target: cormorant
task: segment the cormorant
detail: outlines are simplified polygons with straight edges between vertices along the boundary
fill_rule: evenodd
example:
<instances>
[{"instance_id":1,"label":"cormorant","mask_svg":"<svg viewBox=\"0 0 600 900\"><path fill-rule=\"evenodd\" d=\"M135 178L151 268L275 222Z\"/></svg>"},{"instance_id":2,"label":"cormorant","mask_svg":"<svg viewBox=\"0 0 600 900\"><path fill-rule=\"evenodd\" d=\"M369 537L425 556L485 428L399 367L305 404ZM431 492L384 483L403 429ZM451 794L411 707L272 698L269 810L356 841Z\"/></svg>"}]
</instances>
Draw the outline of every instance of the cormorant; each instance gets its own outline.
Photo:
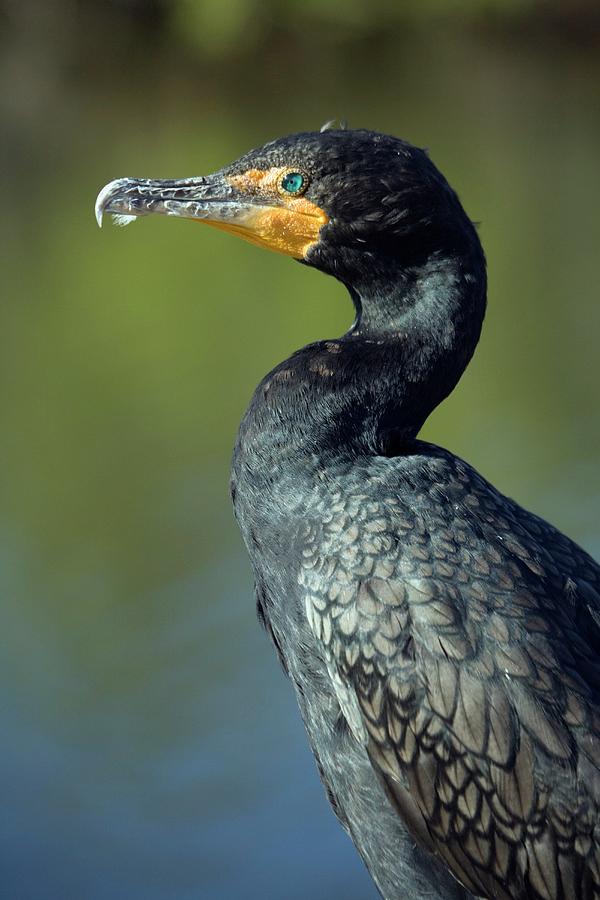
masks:
<instances>
[{"instance_id":1,"label":"cormorant","mask_svg":"<svg viewBox=\"0 0 600 900\"><path fill-rule=\"evenodd\" d=\"M502 900L587 900L600 897L600 568L577 544L503 495L459 457L416 437L427 416L455 387L478 342L486 303L485 259L479 239L454 192L424 151L393 137L365 130L333 129L284 137L250 152L212 176L178 180L119 179L106 186L97 199L97 218L107 211L127 220L153 212L200 220L297 259L339 279L348 288L357 314L353 326L341 337L307 345L271 371L258 386L242 421L233 458L232 493L235 510L254 568L258 611L294 687L322 781L336 814L354 842L384 899L481 897Z\"/></svg>"}]
</instances>

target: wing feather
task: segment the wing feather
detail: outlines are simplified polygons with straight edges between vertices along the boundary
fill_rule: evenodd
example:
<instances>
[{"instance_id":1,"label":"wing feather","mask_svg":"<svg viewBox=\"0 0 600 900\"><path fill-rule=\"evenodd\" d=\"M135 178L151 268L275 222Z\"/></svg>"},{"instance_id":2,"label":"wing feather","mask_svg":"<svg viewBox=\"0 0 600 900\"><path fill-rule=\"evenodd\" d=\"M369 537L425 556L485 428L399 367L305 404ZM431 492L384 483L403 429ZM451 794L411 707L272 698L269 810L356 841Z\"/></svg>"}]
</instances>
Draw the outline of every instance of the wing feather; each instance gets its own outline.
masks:
<instances>
[{"instance_id":1,"label":"wing feather","mask_svg":"<svg viewBox=\"0 0 600 900\"><path fill-rule=\"evenodd\" d=\"M308 623L323 648L335 694L354 736L364 745L395 806L419 844L437 854L466 888L480 897L562 900L600 897L599 859L600 765L600 570L581 550L549 526L503 498L463 463L460 472L446 475L464 491L458 502L442 505L420 494L413 504L401 504L392 492L374 503L372 497L351 497L340 516L313 532L313 546L306 546L302 578Z\"/></svg>"}]
</instances>

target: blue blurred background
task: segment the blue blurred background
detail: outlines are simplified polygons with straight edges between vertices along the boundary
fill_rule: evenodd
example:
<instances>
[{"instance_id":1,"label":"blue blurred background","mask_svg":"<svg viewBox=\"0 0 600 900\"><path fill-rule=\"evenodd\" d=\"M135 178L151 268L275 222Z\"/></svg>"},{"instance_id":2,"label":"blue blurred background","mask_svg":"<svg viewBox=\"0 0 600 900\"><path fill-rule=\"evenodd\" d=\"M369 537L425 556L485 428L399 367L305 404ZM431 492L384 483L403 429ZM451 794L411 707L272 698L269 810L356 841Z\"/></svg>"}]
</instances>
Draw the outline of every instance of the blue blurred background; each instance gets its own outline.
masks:
<instances>
[{"instance_id":1,"label":"blue blurred background","mask_svg":"<svg viewBox=\"0 0 600 900\"><path fill-rule=\"evenodd\" d=\"M334 280L220 233L161 218L98 232L93 216L94 195L105 182L120 175L171 177L208 173L273 136L318 127L334 115L426 145L479 225L489 261L490 307L479 351L456 392L428 422L423 435L463 455L496 484L600 555L598 452L600 177L600 11L596 2L547 0L421 0L395 4L384 0L52 0L0 0L1 205L2 295L0 306L0 797L0 895L13 900L165 900L257 898L374 900L375 891L323 798L292 696L254 615L250 569L234 524L228 497L228 463L238 421L257 381L269 368L304 342L341 333L352 321L350 302Z\"/></svg>"}]
</instances>

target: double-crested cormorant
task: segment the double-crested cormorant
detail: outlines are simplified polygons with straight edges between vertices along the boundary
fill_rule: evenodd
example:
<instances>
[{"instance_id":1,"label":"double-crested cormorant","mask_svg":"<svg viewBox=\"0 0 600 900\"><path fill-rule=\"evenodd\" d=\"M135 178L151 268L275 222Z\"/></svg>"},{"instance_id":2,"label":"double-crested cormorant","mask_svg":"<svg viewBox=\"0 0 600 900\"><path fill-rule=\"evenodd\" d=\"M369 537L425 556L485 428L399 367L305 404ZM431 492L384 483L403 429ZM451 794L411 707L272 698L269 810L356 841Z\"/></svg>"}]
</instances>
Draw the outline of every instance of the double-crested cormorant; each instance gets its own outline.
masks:
<instances>
[{"instance_id":1,"label":"double-crested cormorant","mask_svg":"<svg viewBox=\"0 0 600 900\"><path fill-rule=\"evenodd\" d=\"M233 460L232 491L235 510L254 568L259 615L294 686L318 768L333 807L386 899L483 897L504 900L589 900L600 897L600 567L571 540L503 495L462 460L442 448L416 440L424 420L455 386L478 343L486 299L485 261L480 242L456 195L424 152L401 140L364 130L337 130L286 136L249 153L212 176L179 180L117 179L101 191L96 210L133 218L153 212L202 220L336 276L348 288L356 310L356 322L342 337L305 346L267 375L259 385L241 424Z\"/></svg>"}]
</instances>

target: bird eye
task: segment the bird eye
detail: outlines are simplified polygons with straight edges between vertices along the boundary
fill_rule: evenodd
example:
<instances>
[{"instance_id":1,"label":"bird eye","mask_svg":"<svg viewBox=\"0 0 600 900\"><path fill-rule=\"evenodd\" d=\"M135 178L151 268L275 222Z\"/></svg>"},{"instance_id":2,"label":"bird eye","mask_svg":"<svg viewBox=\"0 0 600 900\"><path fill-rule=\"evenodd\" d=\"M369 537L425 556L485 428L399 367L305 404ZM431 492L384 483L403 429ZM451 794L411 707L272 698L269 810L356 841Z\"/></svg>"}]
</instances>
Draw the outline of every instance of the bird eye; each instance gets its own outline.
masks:
<instances>
[{"instance_id":1,"label":"bird eye","mask_svg":"<svg viewBox=\"0 0 600 900\"><path fill-rule=\"evenodd\" d=\"M305 191L307 178L302 173L295 171L289 171L280 179L280 187L283 192L293 194L298 194Z\"/></svg>"}]
</instances>

